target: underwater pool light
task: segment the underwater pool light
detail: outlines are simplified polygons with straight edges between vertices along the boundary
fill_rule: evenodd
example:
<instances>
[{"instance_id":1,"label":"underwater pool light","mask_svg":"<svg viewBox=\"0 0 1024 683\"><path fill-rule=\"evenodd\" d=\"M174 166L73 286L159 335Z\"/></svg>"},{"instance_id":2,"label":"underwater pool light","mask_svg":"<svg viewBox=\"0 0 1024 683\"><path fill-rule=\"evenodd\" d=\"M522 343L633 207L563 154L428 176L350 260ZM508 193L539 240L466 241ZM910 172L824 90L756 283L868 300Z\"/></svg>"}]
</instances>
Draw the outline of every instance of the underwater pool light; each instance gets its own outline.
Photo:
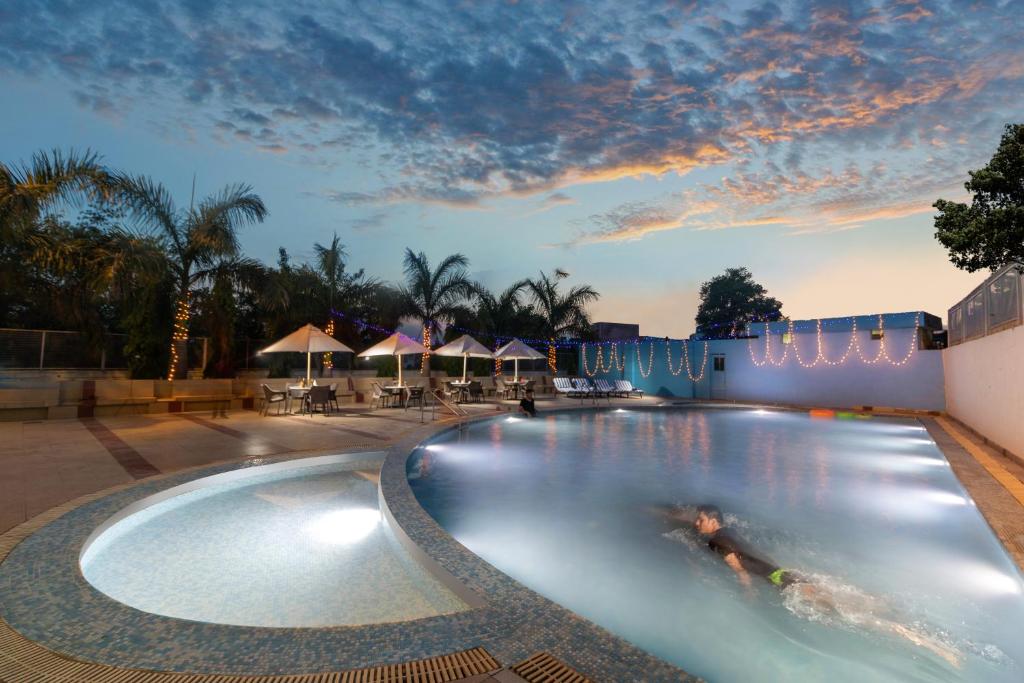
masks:
<instances>
[{"instance_id":1,"label":"underwater pool light","mask_svg":"<svg viewBox=\"0 0 1024 683\"><path fill-rule=\"evenodd\" d=\"M509 416L511 417L507 417L505 421L508 422L512 423L513 422L518 422L522 420L519 418L513 417Z\"/></svg>"},{"instance_id":2,"label":"underwater pool light","mask_svg":"<svg viewBox=\"0 0 1024 683\"><path fill-rule=\"evenodd\" d=\"M304 526L303 532L318 542L331 545L345 545L357 542L366 537L374 531L380 522L381 516L379 511L369 508L352 508L331 511L320 515Z\"/></svg>"}]
</instances>

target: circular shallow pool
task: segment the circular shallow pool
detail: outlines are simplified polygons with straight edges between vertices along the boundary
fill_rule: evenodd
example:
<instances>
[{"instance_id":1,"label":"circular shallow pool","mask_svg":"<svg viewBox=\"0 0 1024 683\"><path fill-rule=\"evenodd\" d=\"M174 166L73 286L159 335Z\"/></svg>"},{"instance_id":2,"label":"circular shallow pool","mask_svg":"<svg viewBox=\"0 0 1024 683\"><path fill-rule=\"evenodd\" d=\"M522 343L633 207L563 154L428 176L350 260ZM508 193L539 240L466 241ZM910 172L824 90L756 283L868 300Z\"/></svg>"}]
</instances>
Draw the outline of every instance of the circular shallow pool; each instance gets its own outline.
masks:
<instances>
[{"instance_id":1,"label":"circular shallow pool","mask_svg":"<svg viewBox=\"0 0 1024 683\"><path fill-rule=\"evenodd\" d=\"M1024 679L1024 582L922 425L912 420L817 420L800 413L754 410L620 410L562 413L535 419L501 418L447 433L415 450L406 473L418 501L456 540L515 579L654 654L708 680L950 681L1018 681ZM724 510L726 526L753 551L783 567L801 572L817 594L754 577L749 587L684 519L698 504L713 504Z\"/></svg>"},{"instance_id":2,"label":"circular shallow pool","mask_svg":"<svg viewBox=\"0 0 1024 683\"><path fill-rule=\"evenodd\" d=\"M98 528L84 546L80 563L83 576L97 589L120 602L146 612L196 621L245 626L314 627L395 622L460 611L467 606L418 565L397 541L378 509L377 480L380 458L356 463L335 461L326 456L234 471L193 481L139 501Z\"/></svg>"}]
</instances>

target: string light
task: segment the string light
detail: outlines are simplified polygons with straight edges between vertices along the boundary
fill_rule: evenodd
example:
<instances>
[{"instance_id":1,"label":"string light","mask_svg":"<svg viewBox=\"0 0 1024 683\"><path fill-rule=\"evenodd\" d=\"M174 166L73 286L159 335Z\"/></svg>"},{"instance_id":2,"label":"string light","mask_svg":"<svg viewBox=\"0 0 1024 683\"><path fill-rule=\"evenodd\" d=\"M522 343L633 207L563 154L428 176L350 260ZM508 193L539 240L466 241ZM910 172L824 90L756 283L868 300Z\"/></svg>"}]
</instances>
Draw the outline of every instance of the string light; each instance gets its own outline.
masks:
<instances>
[{"instance_id":1,"label":"string light","mask_svg":"<svg viewBox=\"0 0 1024 683\"><path fill-rule=\"evenodd\" d=\"M688 378L694 382L700 382L704 376L709 355L709 346L707 341L705 340L703 345L704 349L703 357L699 374L695 378L692 372L688 352L688 344L683 341L684 362Z\"/></svg>"},{"instance_id":2,"label":"string light","mask_svg":"<svg viewBox=\"0 0 1024 683\"><path fill-rule=\"evenodd\" d=\"M426 371L429 374L428 366L429 362L431 343L431 333L430 328L431 326L429 321L423 325L423 346L428 350L422 354L421 363L421 375Z\"/></svg>"},{"instance_id":3,"label":"string light","mask_svg":"<svg viewBox=\"0 0 1024 683\"><path fill-rule=\"evenodd\" d=\"M552 374L557 374L557 359L555 343L555 339L551 338L548 341L548 355L547 362Z\"/></svg>"},{"instance_id":4,"label":"string light","mask_svg":"<svg viewBox=\"0 0 1024 683\"><path fill-rule=\"evenodd\" d=\"M326 352L323 356L323 367L326 369L333 369L333 356L332 352ZM328 336L333 337L334 331L334 319L332 316L326 325L325 332Z\"/></svg>"},{"instance_id":5,"label":"string light","mask_svg":"<svg viewBox=\"0 0 1024 683\"><path fill-rule=\"evenodd\" d=\"M494 362L495 374L497 376L502 376L503 358L495 358ZM495 353L501 347L500 338L496 343L495 348Z\"/></svg>"},{"instance_id":6,"label":"string light","mask_svg":"<svg viewBox=\"0 0 1024 683\"><path fill-rule=\"evenodd\" d=\"M879 349L873 358L866 357L859 341L856 317L852 318L852 323L849 341L843 355L835 360L829 360L826 356L824 346L823 321L819 318L815 322L816 344L816 354L813 360L807 361L800 354L793 321L788 321L786 334L790 336L790 343L784 344L785 348L781 357L777 359L773 358L771 347L772 343L772 336L769 323L765 322L765 343L764 352L760 359L755 356L752 339L748 339L748 350L752 363L759 368L769 364L780 368L784 364L791 349L799 365L804 368L812 368L820 364L836 367L844 365L854 352L864 364L871 365L880 364L884 361L895 367L901 367L908 363L917 348L918 333L916 326L912 328L907 352L903 358L896 360L889 355L884 326L884 316L880 314L878 318L878 327L880 335Z\"/></svg>"},{"instance_id":7,"label":"string light","mask_svg":"<svg viewBox=\"0 0 1024 683\"><path fill-rule=\"evenodd\" d=\"M168 375L168 381L174 381L179 363L179 356L178 347L184 341L187 345L188 335L188 328L190 313L190 291L186 290L184 297L179 298L176 309L170 353L170 365Z\"/></svg>"},{"instance_id":8,"label":"string light","mask_svg":"<svg viewBox=\"0 0 1024 683\"><path fill-rule=\"evenodd\" d=\"M643 369L642 363L640 361L640 344L637 342L636 349L636 358L637 368L641 377L645 379L649 377L653 369L654 359L654 343L652 340L649 345L649 352L648 367L646 373Z\"/></svg>"}]
</instances>

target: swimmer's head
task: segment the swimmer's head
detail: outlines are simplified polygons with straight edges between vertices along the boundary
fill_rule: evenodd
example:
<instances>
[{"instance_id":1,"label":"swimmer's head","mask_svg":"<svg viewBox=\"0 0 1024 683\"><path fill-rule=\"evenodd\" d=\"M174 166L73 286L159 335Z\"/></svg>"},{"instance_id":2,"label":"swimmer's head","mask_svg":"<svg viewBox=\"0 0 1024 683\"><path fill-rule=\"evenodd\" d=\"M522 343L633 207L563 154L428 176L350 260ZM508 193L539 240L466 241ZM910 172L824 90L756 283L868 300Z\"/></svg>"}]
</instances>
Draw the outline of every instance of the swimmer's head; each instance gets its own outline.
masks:
<instances>
[{"instance_id":1,"label":"swimmer's head","mask_svg":"<svg viewBox=\"0 0 1024 683\"><path fill-rule=\"evenodd\" d=\"M696 507L697 516L694 522L694 526L699 533L703 535L709 535L714 533L723 526L723 519L721 509L714 505L700 505Z\"/></svg>"}]
</instances>

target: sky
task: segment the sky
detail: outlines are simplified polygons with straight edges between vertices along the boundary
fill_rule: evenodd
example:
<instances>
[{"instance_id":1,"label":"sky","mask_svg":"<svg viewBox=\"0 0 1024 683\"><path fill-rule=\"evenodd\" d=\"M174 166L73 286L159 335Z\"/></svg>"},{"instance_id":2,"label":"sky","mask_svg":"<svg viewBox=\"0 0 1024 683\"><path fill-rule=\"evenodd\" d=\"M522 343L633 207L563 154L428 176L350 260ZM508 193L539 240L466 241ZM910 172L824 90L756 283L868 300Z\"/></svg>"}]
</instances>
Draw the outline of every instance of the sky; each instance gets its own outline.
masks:
<instances>
[{"instance_id":1,"label":"sky","mask_svg":"<svg viewBox=\"0 0 1024 683\"><path fill-rule=\"evenodd\" d=\"M956 270L932 235L935 199L965 200L966 173L987 163L1006 123L1024 121L1024 22L1019 2L900 0L789 3L672 1L596 2L338 2L234 0L37 1L7 0L0 4L0 161L18 162L43 149L91 148L112 167L166 184L181 206L188 206L193 180L199 197L238 182L250 184L268 205L269 217L240 235L245 253L272 264L280 246L301 262L336 232L348 249L351 265L390 282L401 278L403 249L425 252L434 263L456 251L468 256L473 277L494 290L558 267L571 273L566 285L589 283L603 295L592 309L593 320L640 323L642 334L684 336L693 331L700 283L730 267L746 266L793 319L918 310L941 315L986 277Z\"/></svg>"}]
</instances>

